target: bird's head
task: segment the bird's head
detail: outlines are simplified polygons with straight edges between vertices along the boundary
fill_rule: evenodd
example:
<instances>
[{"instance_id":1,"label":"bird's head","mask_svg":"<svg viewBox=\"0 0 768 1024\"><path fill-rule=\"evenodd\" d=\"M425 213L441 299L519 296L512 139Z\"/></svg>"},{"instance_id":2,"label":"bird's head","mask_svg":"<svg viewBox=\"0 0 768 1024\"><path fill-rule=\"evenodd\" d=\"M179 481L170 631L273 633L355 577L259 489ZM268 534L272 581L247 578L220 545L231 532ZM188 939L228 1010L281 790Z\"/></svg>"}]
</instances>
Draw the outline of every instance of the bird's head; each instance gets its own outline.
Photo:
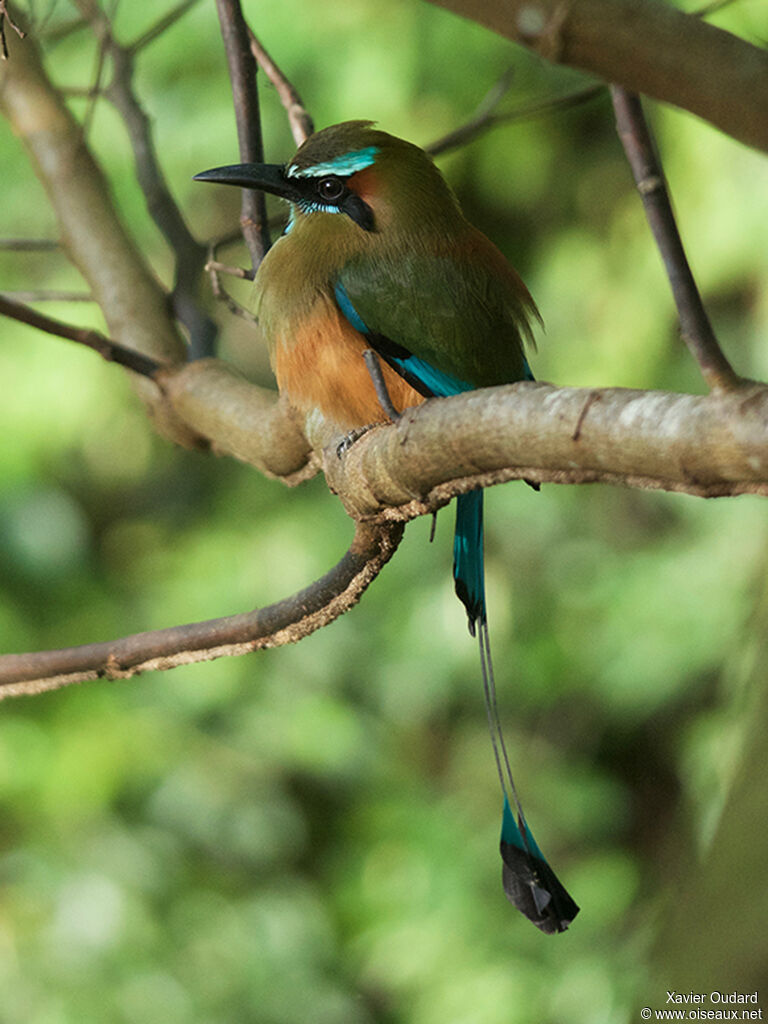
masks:
<instances>
[{"instance_id":1,"label":"bird's head","mask_svg":"<svg viewBox=\"0 0 768 1024\"><path fill-rule=\"evenodd\" d=\"M455 197L428 155L419 147L374 128L370 121L348 121L324 129L311 135L286 165L248 164L224 166L195 175L195 180L216 182L265 191L290 201L292 208L292 223L321 215L341 216L360 230L373 233L416 224L423 230L432 221L437 228L456 219L459 212Z\"/></svg>"}]
</instances>

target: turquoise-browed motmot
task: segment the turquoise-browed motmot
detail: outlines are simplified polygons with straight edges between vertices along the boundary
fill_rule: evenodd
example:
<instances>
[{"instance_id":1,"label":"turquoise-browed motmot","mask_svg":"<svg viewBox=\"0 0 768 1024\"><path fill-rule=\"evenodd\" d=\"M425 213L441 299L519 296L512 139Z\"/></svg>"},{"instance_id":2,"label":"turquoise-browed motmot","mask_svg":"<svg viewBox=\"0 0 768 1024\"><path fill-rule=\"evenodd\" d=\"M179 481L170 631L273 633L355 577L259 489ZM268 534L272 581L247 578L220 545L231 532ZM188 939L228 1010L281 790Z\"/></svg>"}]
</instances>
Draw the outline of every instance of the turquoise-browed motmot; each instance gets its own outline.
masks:
<instances>
[{"instance_id":1,"label":"turquoise-browed motmot","mask_svg":"<svg viewBox=\"0 0 768 1024\"><path fill-rule=\"evenodd\" d=\"M523 339L531 339L529 320L539 314L524 284L496 247L464 218L455 196L428 155L418 147L373 128L371 122L351 120L310 135L287 165L244 164L217 168L197 175L196 179L259 189L281 197L290 203L290 218L285 232L264 258L256 277L257 311L280 389L296 407L308 413L317 411L344 430L366 427L429 399L532 377L523 350ZM565 930L579 909L547 863L528 828L512 778L497 711L486 616L483 552L483 492L478 489L458 497L454 546L455 589L466 607L471 634L479 636L483 681L496 763L504 797L501 842L504 888L509 899L545 933Z\"/></svg>"}]
</instances>

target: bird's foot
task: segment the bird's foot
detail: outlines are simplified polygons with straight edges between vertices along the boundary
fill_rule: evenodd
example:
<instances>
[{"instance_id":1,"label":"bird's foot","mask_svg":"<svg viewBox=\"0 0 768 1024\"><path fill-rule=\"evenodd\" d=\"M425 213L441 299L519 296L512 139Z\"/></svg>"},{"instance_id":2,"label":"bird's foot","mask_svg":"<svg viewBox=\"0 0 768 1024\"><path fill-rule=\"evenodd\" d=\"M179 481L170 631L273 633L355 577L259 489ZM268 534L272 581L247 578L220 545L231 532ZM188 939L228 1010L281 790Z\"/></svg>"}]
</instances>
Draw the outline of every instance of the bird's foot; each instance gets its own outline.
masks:
<instances>
[{"instance_id":1,"label":"bird's foot","mask_svg":"<svg viewBox=\"0 0 768 1024\"><path fill-rule=\"evenodd\" d=\"M336 454L339 459L350 450L354 443L376 426L382 425L381 424L373 423L362 427L356 428L348 432L337 445L336 450Z\"/></svg>"},{"instance_id":2,"label":"bird's foot","mask_svg":"<svg viewBox=\"0 0 768 1024\"><path fill-rule=\"evenodd\" d=\"M397 422L401 415L395 408L390 397L383 374L378 355L373 349L367 349L362 353L374 387L376 395L383 410L392 422Z\"/></svg>"}]
</instances>

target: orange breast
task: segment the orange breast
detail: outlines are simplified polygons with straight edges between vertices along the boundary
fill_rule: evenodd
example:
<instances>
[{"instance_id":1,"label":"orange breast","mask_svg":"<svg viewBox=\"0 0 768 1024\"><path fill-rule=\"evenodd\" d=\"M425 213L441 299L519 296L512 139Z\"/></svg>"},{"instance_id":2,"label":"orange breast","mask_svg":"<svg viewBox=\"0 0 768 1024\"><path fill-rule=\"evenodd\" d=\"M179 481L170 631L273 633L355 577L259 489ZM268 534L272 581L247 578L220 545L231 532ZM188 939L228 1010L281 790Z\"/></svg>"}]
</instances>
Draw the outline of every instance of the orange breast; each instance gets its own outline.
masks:
<instances>
[{"instance_id":1,"label":"orange breast","mask_svg":"<svg viewBox=\"0 0 768 1024\"><path fill-rule=\"evenodd\" d=\"M363 336L352 327L329 299L319 296L310 313L298 324L294 323L290 334L274 341L273 364L279 388L297 408L306 411L317 409L343 429L352 429L388 419L377 398L363 356L367 345ZM382 361L381 365L388 393L397 411L420 404L425 399Z\"/></svg>"}]
</instances>

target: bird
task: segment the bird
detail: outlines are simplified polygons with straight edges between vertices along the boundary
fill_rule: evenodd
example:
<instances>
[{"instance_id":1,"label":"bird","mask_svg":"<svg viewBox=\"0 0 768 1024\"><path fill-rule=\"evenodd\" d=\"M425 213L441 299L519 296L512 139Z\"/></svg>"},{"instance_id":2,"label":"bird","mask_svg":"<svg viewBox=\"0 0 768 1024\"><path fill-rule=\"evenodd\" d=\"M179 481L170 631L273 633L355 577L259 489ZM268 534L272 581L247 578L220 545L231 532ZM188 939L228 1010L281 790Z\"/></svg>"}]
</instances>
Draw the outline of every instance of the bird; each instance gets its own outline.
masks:
<instances>
[{"instance_id":1,"label":"bird","mask_svg":"<svg viewBox=\"0 0 768 1024\"><path fill-rule=\"evenodd\" d=\"M298 410L323 417L352 436L370 425L397 419L406 407L484 387L533 378L523 346L533 341L531 322L541 318L524 283L496 246L464 217L456 196L429 155L418 146L378 129L373 121L353 120L323 128L309 136L285 165L249 163L217 167L194 176L197 181L233 185L277 195L290 205L286 230L265 255L255 276L255 308L279 389ZM487 620L484 575L482 488L457 496L453 570L455 590L466 610L470 634L479 638L481 671L495 762L503 796L500 846L503 888L508 899L544 933L564 932L580 910L543 856L529 828L514 783L499 716Z\"/></svg>"}]
</instances>

